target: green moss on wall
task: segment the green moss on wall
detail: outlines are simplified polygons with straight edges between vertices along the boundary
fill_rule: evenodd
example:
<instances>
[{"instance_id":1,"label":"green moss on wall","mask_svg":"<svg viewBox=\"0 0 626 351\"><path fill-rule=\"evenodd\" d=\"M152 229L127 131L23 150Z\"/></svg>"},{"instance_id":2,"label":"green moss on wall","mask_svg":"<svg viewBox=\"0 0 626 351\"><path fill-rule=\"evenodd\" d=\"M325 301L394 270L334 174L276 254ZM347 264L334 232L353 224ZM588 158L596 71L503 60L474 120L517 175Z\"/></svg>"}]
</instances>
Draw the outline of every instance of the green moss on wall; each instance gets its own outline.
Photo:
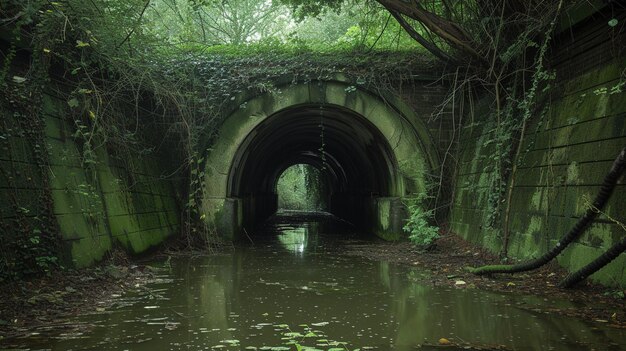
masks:
<instances>
[{"instance_id":1,"label":"green moss on wall","mask_svg":"<svg viewBox=\"0 0 626 351\"><path fill-rule=\"evenodd\" d=\"M73 136L74 124L65 117L67 104L47 95L42 100L43 114L45 121L45 142L48 153L50 194L52 199L52 210L59 229L61 245L61 256L66 259L66 264L82 268L100 260L116 246L120 246L132 253L141 253L156 245L179 229L179 212L172 184L160 178L158 160L134 156L132 169L127 169L112 161L103 148L98 149L96 164L84 163L82 157L81 142ZM23 172L29 169L34 172L39 166L33 156L32 145L20 136L7 141L11 143L10 153L2 153L0 160L3 171L10 170L20 189L14 193L23 200L24 210L37 217L37 195L43 181L37 176L22 176ZM13 215L14 209L0 206L0 213L3 217ZM13 166L16 162L24 166L18 169ZM137 184L128 183L130 178L137 180ZM10 194L3 190L2 196Z\"/></svg>"},{"instance_id":2,"label":"green moss on wall","mask_svg":"<svg viewBox=\"0 0 626 351\"><path fill-rule=\"evenodd\" d=\"M511 257L522 259L537 257L550 249L576 222L589 207L618 152L626 145L626 93L622 73L626 67L622 58L563 82L555 89L545 123L540 124L538 119L532 119L522 151L512 197L510 226L511 232L509 251ZM452 230L469 240L480 244L495 252L501 251L498 229L488 230L484 219L484 209L488 207L483 188L491 173L484 160L493 153L484 144L485 137L493 127L486 120L489 110L485 103L477 114L479 118L472 127L464 129L461 138L458 175L451 224ZM590 261L626 234L622 227L606 216L601 216L575 245L568 247L558 262L571 271ZM623 253L617 260L592 276L592 280L611 285L625 284L626 257ZM613 219L624 221L626 186L618 185L604 212Z\"/></svg>"}]
</instances>

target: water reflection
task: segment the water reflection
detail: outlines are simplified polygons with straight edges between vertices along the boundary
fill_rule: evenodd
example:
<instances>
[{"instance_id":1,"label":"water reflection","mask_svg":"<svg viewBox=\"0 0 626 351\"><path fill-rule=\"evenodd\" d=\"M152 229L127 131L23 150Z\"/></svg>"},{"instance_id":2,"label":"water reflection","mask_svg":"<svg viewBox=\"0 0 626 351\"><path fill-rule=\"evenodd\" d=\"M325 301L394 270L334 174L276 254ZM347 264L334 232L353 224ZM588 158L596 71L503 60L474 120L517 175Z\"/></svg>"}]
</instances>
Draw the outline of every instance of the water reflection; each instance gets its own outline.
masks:
<instances>
[{"instance_id":1,"label":"water reflection","mask_svg":"<svg viewBox=\"0 0 626 351\"><path fill-rule=\"evenodd\" d=\"M417 343L429 341L433 344L438 337L484 345L506 345L512 349L553 350L587 350L591 348L619 350L626 340L626 334L621 331L608 329L604 330L597 324L554 316L540 312L536 307L548 304L541 299L507 294L487 293L474 290L434 287L424 283L424 278L415 271L406 272L402 267L395 267L380 261L379 272L386 277L385 284L395 295L391 310L396 319L398 327L395 336L396 350L409 350ZM564 307L575 307L564 301L551 302L552 307L556 303Z\"/></svg>"},{"instance_id":2,"label":"water reflection","mask_svg":"<svg viewBox=\"0 0 626 351\"><path fill-rule=\"evenodd\" d=\"M305 251L309 250L310 247L314 252L317 247L319 239L319 234L322 230L323 226L318 222L307 222L297 227L294 227L290 225L284 226L282 225L274 228L274 234L283 248L299 257L303 256Z\"/></svg>"},{"instance_id":3,"label":"water reflection","mask_svg":"<svg viewBox=\"0 0 626 351\"><path fill-rule=\"evenodd\" d=\"M289 251L301 256L304 252L306 247L308 235L308 227L300 227L302 228L288 229L283 231L279 234L278 238L283 247Z\"/></svg>"},{"instance_id":4,"label":"water reflection","mask_svg":"<svg viewBox=\"0 0 626 351\"><path fill-rule=\"evenodd\" d=\"M294 343L323 350L344 346L348 349L411 350L424 342L436 344L440 338L486 345L505 345L511 349L618 350L626 341L626 332L595 324L536 312L536 306L547 303L540 299L482 292L473 290L433 287L424 273L410 268L341 255L340 243L326 224L306 223L299 225L280 223L273 230L275 234L251 247L218 256L172 259L171 266L162 266L156 282L143 289L118 299L115 306L107 312L81 316L68 323L81 327L63 334L36 335L23 339L2 341L8 345L33 348L44 347L56 350L161 350L165 349L296 350Z\"/></svg>"}]
</instances>

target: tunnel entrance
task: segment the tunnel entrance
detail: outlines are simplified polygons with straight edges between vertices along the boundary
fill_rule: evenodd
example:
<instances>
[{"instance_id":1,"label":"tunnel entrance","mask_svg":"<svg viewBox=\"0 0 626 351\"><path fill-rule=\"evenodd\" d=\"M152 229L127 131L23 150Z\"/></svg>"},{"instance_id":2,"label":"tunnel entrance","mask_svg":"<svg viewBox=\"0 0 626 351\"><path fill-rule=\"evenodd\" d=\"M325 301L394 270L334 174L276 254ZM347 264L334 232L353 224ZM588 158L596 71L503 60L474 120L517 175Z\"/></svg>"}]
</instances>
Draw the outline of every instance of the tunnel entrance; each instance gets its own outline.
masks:
<instances>
[{"instance_id":1,"label":"tunnel entrance","mask_svg":"<svg viewBox=\"0 0 626 351\"><path fill-rule=\"evenodd\" d=\"M328 211L329 207L329 188L327 182L328 181L323 173L324 169L319 169L314 166L307 164L296 164L287 168L278 178L276 185L277 203L278 211L300 211L311 212Z\"/></svg>"},{"instance_id":2,"label":"tunnel entrance","mask_svg":"<svg viewBox=\"0 0 626 351\"><path fill-rule=\"evenodd\" d=\"M327 211L371 233L387 239L395 239L405 234L401 231L408 214L403 200L425 191L426 178L440 166L435 146L424 122L408 107L390 97L384 98L340 81L313 82L282 88L279 94L271 93L237 101L239 108L234 109L217 131L218 138L200 147L206 152L202 204L205 220L227 239L242 239L245 233L253 235L254 228L278 210L279 198L278 184L282 175L295 165L306 165L318 171L320 182L323 186L322 197Z\"/></svg>"},{"instance_id":3,"label":"tunnel entrance","mask_svg":"<svg viewBox=\"0 0 626 351\"><path fill-rule=\"evenodd\" d=\"M380 131L367 120L354 112L338 106L310 105L301 105L282 110L269 117L255 128L241 144L230 172L229 183L229 197L241 199L242 203L245 227L254 227L276 212L278 205L277 185L281 175L293 165L306 164L317 170L326 187L325 195L329 212L352 223L358 227L367 228L371 225L376 199L399 196L397 168L397 162L389 144Z\"/></svg>"}]
</instances>

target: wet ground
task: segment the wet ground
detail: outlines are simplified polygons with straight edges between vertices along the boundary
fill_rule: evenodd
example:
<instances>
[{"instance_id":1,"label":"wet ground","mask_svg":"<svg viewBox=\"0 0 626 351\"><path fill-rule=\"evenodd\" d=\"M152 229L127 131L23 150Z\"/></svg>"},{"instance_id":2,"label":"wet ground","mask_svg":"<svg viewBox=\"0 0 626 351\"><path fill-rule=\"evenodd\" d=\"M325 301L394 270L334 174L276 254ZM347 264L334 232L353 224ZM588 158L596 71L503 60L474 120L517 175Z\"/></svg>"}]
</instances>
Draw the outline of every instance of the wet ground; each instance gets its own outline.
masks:
<instances>
[{"instance_id":1,"label":"wet ground","mask_svg":"<svg viewBox=\"0 0 626 351\"><path fill-rule=\"evenodd\" d=\"M621 350L626 343L626 330L608 327L604 324L538 312L548 307L572 308L571 302L529 296L488 292L456 286L428 284L428 273L420 268L346 255L345 247L366 245L370 240L357 235L353 228L329 216L290 216L276 217L266 228L251 236L254 243L223 254L199 257L176 257L153 264L154 278L133 292L111 294L112 302L105 308L95 308L63 322L69 327L62 329L41 327L16 338L0 340L5 348L68 350L314 350L408 350L421 349L542 350Z\"/></svg>"}]
</instances>

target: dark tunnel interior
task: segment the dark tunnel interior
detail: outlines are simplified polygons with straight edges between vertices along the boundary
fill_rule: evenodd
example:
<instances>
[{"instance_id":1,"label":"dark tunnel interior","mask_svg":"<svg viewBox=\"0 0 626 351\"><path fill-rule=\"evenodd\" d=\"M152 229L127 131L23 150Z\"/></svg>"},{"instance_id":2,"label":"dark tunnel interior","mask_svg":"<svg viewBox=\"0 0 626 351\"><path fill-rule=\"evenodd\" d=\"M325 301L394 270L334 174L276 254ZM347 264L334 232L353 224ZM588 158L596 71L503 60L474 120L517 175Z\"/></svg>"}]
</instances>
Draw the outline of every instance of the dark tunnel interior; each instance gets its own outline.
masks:
<instances>
[{"instance_id":1,"label":"dark tunnel interior","mask_svg":"<svg viewBox=\"0 0 626 351\"><path fill-rule=\"evenodd\" d=\"M374 199L381 197L398 196L396 161L390 146L378 129L362 116L338 106L302 105L282 110L267 118L249 134L238 150L229 174L227 196L243 200L244 227L252 227L262 222L277 210L276 184L281 174L289 167L296 164L309 164L321 170L327 187L330 212L360 227L366 228L372 215Z\"/></svg>"}]
</instances>

